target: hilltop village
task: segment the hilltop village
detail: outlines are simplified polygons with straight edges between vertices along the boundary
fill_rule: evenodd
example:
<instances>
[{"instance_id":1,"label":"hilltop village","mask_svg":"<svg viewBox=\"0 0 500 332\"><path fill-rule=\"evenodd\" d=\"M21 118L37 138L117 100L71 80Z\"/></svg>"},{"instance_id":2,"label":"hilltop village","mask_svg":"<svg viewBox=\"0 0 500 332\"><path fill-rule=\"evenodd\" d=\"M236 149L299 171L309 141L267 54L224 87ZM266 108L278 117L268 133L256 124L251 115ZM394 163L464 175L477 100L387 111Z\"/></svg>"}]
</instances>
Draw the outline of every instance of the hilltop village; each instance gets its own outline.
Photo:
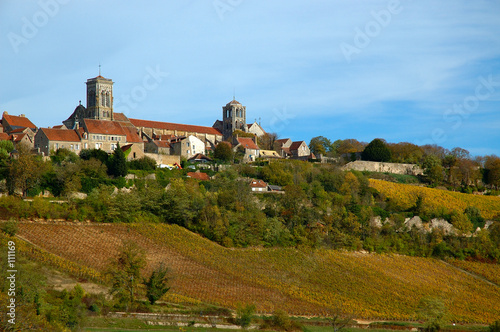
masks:
<instances>
[{"instance_id":1,"label":"hilltop village","mask_svg":"<svg viewBox=\"0 0 500 332\"><path fill-rule=\"evenodd\" d=\"M0 140L11 140L15 146L21 143L26 144L36 153L43 156L50 156L60 149L67 149L77 154L84 149L100 149L110 154L119 146L123 150L128 160L138 159L147 156L155 160L160 168L180 163L181 157L190 160L202 160L222 142L229 143L233 150L244 152L243 162L250 162L260 158L283 158L306 159L314 157L305 141L293 142L289 139L279 139L267 144L268 150L259 147L259 139L267 135L264 129L256 122L248 124L246 120L246 107L234 99L222 107L222 120L216 120L212 127L172 123L130 118L113 110L113 80L99 76L86 80L87 89L86 94L87 108L80 102L71 115L59 125L47 128L39 128L23 114L16 116L3 111Z\"/></svg>"}]
</instances>

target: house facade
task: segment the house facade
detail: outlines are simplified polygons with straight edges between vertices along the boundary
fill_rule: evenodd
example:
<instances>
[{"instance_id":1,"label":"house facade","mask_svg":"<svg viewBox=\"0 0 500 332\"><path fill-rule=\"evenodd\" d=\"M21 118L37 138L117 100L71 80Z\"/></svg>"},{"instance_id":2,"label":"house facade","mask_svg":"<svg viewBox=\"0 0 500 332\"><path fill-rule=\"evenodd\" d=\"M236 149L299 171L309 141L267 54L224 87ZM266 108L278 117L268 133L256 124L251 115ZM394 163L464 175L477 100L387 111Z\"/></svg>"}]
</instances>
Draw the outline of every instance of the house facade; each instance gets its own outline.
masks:
<instances>
[{"instance_id":1,"label":"house facade","mask_svg":"<svg viewBox=\"0 0 500 332\"><path fill-rule=\"evenodd\" d=\"M45 156L49 156L51 152L63 148L67 149L77 154L79 154L82 148L82 140L77 130L60 129L44 128L40 128L35 136L34 141L34 148L40 153Z\"/></svg>"}]
</instances>

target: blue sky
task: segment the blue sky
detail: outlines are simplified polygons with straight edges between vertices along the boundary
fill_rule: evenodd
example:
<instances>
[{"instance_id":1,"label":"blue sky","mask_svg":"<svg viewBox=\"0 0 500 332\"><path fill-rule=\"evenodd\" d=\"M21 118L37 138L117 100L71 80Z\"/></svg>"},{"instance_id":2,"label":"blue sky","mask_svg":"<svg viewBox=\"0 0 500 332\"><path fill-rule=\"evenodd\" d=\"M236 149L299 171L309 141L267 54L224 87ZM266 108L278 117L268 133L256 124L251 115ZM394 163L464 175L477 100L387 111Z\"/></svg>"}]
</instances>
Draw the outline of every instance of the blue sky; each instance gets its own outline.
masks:
<instances>
[{"instance_id":1,"label":"blue sky","mask_svg":"<svg viewBox=\"0 0 500 332\"><path fill-rule=\"evenodd\" d=\"M210 126L222 115L222 106L232 99L234 90L238 101L247 107L247 122L260 121L265 130L293 139L309 141L312 137L322 135L332 140L352 138L368 142L375 138L383 138L390 142L411 142L417 144L437 144L450 149L457 146L467 149L474 155L500 154L500 0L381 1L313 0L307 1L213 0L144 1L92 0L1 0L0 6L0 112L7 111L12 115L25 114L39 127L58 125L70 115L81 99L85 106L85 81L98 75L100 62L102 75L114 81L115 110L134 118Z\"/></svg>"}]
</instances>

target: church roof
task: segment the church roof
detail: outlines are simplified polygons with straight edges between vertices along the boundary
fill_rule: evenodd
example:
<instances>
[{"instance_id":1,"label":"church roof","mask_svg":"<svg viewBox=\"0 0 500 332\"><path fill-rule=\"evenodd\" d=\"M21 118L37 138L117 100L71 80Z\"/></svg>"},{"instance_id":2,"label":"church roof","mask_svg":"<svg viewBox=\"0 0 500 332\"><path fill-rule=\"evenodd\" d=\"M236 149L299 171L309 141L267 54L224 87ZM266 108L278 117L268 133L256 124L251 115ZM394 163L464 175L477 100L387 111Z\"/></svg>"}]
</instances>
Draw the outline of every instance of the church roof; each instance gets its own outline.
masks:
<instances>
[{"instance_id":1,"label":"church roof","mask_svg":"<svg viewBox=\"0 0 500 332\"><path fill-rule=\"evenodd\" d=\"M228 105L240 105L242 104L234 99L232 101L227 104Z\"/></svg>"},{"instance_id":2,"label":"church roof","mask_svg":"<svg viewBox=\"0 0 500 332\"><path fill-rule=\"evenodd\" d=\"M26 128L36 129L36 126L27 118L23 116L16 116L10 115L5 112L3 113L2 124L5 120L11 127L22 127Z\"/></svg>"},{"instance_id":3,"label":"church roof","mask_svg":"<svg viewBox=\"0 0 500 332\"><path fill-rule=\"evenodd\" d=\"M84 119L85 126L88 132L91 133L110 135L117 135L126 136L127 134L121 125L117 122L106 120Z\"/></svg>"},{"instance_id":4,"label":"church roof","mask_svg":"<svg viewBox=\"0 0 500 332\"><path fill-rule=\"evenodd\" d=\"M185 132L192 133L209 134L214 135L222 135L221 132L214 128L210 127L191 125L180 124L164 122L145 120L135 119L129 118L130 122L137 127L152 128L168 130Z\"/></svg>"},{"instance_id":5,"label":"church roof","mask_svg":"<svg viewBox=\"0 0 500 332\"><path fill-rule=\"evenodd\" d=\"M126 141L129 143L143 143L143 141L139 136L136 129L134 128L129 127L125 126L122 126L122 128L126 134Z\"/></svg>"},{"instance_id":6,"label":"church roof","mask_svg":"<svg viewBox=\"0 0 500 332\"><path fill-rule=\"evenodd\" d=\"M79 136L75 130L62 129L44 128L40 128L39 130L43 132L47 138L51 141L59 141L76 142L80 142L81 140Z\"/></svg>"}]
</instances>

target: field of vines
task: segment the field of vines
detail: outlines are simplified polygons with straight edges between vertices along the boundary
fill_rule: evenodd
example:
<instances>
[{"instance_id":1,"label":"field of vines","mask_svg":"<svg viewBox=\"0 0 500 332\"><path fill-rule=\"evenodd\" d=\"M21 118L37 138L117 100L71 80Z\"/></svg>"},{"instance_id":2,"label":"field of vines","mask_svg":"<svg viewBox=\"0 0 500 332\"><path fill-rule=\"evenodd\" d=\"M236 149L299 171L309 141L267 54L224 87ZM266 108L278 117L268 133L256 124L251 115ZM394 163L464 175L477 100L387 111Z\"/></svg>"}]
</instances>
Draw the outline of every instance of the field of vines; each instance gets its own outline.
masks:
<instances>
[{"instance_id":1,"label":"field of vines","mask_svg":"<svg viewBox=\"0 0 500 332\"><path fill-rule=\"evenodd\" d=\"M482 281L438 260L397 255L384 255L325 250L281 248L265 249L260 248L238 249L224 248L178 226L161 224L62 224L20 223L18 234L35 245L52 254L86 268L102 272L117 253L122 241L134 241L147 252L148 266L143 273L148 274L160 261L170 266L172 277L171 284L172 288L165 300L181 303L195 303L199 301L234 308L240 303L255 303L260 313L270 313L280 308L294 315L323 315L330 309L339 307L361 318L409 320L416 319L415 311L420 299L425 296L441 297L449 310L451 321L489 323L500 318L500 292L498 287ZM32 257L37 258L35 251Z\"/></svg>"},{"instance_id":2,"label":"field of vines","mask_svg":"<svg viewBox=\"0 0 500 332\"><path fill-rule=\"evenodd\" d=\"M497 216L500 216L500 197L494 196L487 196L468 194L437 189L411 185L401 184L374 179L370 179L370 186L376 189L387 197L393 200L397 205L403 209L408 209L415 205L418 196L422 196L424 206L433 210L442 210L443 208L451 212L452 210L463 211L469 206L477 207L481 212L482 216L487 219L492 219Z\"/></svg>"},{"instance_id":3,"label":"field of vines","mask_svg":"<svg viewBox=\"0 0 500 332\"><path fill-rule=\"evenodd\" d=\"M500 264L496 264L470 261L454 259L451 259L447 262L462 269L483 277L489 281L494 283L500 286Z\"/></svg>"}]
</instances>

